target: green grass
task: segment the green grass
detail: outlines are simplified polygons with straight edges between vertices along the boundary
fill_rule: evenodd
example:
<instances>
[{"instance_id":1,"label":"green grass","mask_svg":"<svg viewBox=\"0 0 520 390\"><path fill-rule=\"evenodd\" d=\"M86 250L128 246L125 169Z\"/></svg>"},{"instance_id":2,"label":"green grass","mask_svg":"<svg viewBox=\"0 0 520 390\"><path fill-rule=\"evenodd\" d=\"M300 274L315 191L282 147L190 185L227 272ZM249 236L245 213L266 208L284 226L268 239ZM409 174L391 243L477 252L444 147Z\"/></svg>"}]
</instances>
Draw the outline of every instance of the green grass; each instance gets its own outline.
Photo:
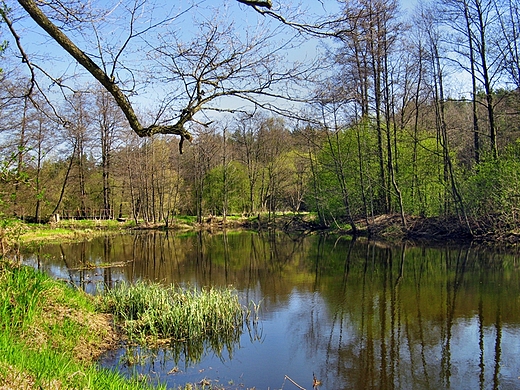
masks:
<instances>
[{"instance_id":1,"label":"green grass","mask_svg":"<svg viewBox=\"0 0 520 390\"><path fill-rule=\"evenodd\" d=\"M103 220L75 220L72 219L68 220L62 220L55 225L63 228L78 229L117 229L126 228L135 226L135 222L132 220L123 223L116 220L109 220L111 219Z\"/></svg>"},{"instance_id":2,"label":"green grass","mask_svg":"<svg viewBox=\"0 0 520 390\"><path fill-rule=\"evenodd\" d=\"M146 377L127 379L117 372L99 368L95 362L98 355L108 347L107 339L111 330L106 314L99 313L100 308L110 311L120 321L132 340L144 343L154 340L167 339L172 343L168 347L173 355L182 353L189 342L190 360L196 361L208 347L218 354L226 347L231 352L253 311L240 304L236 292L232 289L184 289L141 282L134 285L122 284L96 298L90 296L61 282L55 281L30 267L17 266L0 259L0 388L48 389L146 389L157 388L146 382ZM215 389L218 387L188 384L177 389Z\"/></svg>"},{"instance_id":3,"label":"green grass","mask_svg":"<svg viewBox=\"0 0 520 390\"><path fill-rule=\"evenodd\" d=\"M122 283L115 288L103 294L103 302L108 311L126 322L128 328L133 328L138 332L175 340L183 340L203 337L217 333L222 334L233 333L244 324L244 319L248 311L239 302L238 297L231 288L221 289L211 288L198 290L194 288L185 289L173 286L167 287L154 283L138 282L134 284Z\"/></svg>"},{"instance_id":4,"label":"green grass","mask_svg":"<svg viewBox=\"0 0 520 390\"><path fill-rule=\"evenodd\" d=\"M193 288L167 287L153 283L139 282L135 284L120 283L117 287L102 294L102 304L107 311L113 314L121 323L131 341L141 344L145 341L153 343L169 344L169 349L175 361L189 348L189 354L184 357L193 362L198 361L209 347L219 356L225 349L231 354L246 325L255 320L258 306L252 305L252 309L241 304L235 290L228 288L221 289L213 288L199 289Z\"/></svg>"},{"instance_id":5,"label":"green grass","mask_svg":"<svg viewBox=\"0 0 520 390\"><path fill-rule=\"evenodd\" d=\"M183 223L191 225L197 223L197 217L195 216L181 215L175 216L174 223Z\"/></svg>"},{"instance_id":6,"label":"green grass","mask_svg":"<svg viewBox=\"0 0 520 390\"><path fill-rule=\"evenodd\" d=\"M61 282L56 281L29 267L17 266L0 259L0 388L44 389L48 388L71 389L145 389L157 388L146 382L146 377L127 379L117 372L101 368L95 363L98 356L117 340L112 333L110 316L99 312L105 310L111 312L128 334L129 338L142 346L153 348L160 346L168 349L174 358L183 354L189 361L198 361L209 348L219 355L225 348L230 355L246 325L253 322L257 307L247 308L240 304L236 291L230 288L220 289L212 288L204 289L169 287L141 282L134 285L123 284L94 298ZM215 389L215 387L188 384L182 389Z\"/></svg>"},{"instance_id":7,"label":"green grass","mask_svg":"<svg viewBox=\"0 0 520 390\"><path fill-rule=\"evenodd\" d=\"M56 388L65 389L134 389L153 388L138 378L129 381L116 372L105 369L100 369L93 365L85 365L73 361L67 353L61 353L49 347L41 348L37 351L27 348L26 344L20 341L16 342L8 335L3 332L0 336L0 349L3 355L0 359L0 384L7 384L7 388L42 389Z\"/></svg>"},{"instance_id":8,"label":"green grass","mask_svg":"<svg viewBox=\"0 0 520 390\"><path fill-rule=\"evenodd\" d=\"M95 303L91 297L62 283L53 280L29 267L18 267L1 260L0 267L0 352L0 388L11 388L37 389L46 388L73 389L140 389L153 388L141 380L135 379L127 380L118 373L105 369L100 369L95 363L95 358L104 348L110 328L106 318L97 313Z\"/></svg>"},{"instance_id":9,"label":"green grass","mask_svg":"<svg viewBox=\"0 0 520 390\"><path fill-rule=\"evenodd\" d=\"M23 243L25 245L32 243L54 241L68 242L88 239L101 234L107 234L110 232L119 232L124 229L132 227L135 223L131 222L120 223L112 220L63 220L58 223L42 225L43 224L23 224L24 228L22 232L17 235L16 241Z\"/></svg>"}]
</instances>

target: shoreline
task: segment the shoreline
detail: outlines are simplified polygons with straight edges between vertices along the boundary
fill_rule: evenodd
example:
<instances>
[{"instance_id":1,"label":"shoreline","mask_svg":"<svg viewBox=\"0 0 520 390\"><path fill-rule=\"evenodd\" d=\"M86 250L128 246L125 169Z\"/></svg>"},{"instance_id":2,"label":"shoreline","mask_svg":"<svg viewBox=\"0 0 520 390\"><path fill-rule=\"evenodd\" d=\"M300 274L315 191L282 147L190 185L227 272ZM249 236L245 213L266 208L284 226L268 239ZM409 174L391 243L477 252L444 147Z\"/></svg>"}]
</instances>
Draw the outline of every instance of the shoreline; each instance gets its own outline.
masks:
<instances>
[{"instance_id":1,"label":"shoreline","mask_svg":"<svg viewBox=\"0 0 520 390\"><path fill-rule=\"evenodd\" d=\"M242 229L260 231L276 229L287 233L309 234L324 233L349 235L353 237L396 244L405 242L409 243L440 242L465 243L472 242L489 246L497 246L520 247L520 227L496 230L484 223L477 221L465 223L454 217L428 217L406 216L406 229L399 214L389 214L372 217L370 221L356 220L356 231L343 221L335 221L334 226L325 227L317 224L314 215L303 213L296 214L288 213L269 216L260 214L254 217L229 217L225 220L221 217L208 217L201 223L181 218L168 226L161 224L122 222L102 220L71 220L45 224L23 224L16 234L12 234L9 241L26 244L44 241L76 241L87 240L100 234L115 234L139 230L161 230L174 232L207 231L211 233L222 231Z\"/></svg>"}]
</instances>

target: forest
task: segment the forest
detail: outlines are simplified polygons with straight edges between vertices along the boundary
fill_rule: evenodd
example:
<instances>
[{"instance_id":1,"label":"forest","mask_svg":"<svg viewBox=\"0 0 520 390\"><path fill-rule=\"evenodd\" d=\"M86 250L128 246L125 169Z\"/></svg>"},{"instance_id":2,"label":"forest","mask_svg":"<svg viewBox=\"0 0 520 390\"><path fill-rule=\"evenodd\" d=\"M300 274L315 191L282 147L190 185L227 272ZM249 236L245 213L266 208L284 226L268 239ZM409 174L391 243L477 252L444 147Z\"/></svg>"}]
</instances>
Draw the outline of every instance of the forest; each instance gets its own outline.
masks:
<instances>
[{"instance_id":1,"label":"forest","mask_svg":"<svg viewBox=\"0 0 520 390\"><path fill-rule=\"evenodd\" d=\"M18 0L1 2L0 113L0 216L45 223L51 216L129 220L170 225L179 215L193 215L200 221L210 216L252 215L285 212L315 214L319 225L326 227L348 224L354 233L361 220L369 224L379 215L396 214L405 229L411 217L435 217L458 221L472 234L517 230L520 225L520 0L435 0L408 8L394 0L345 0L317 2L316 8L265 2L227 0L211 6L200 0L172 5L159 1L132 0L104 2Z\"/></svg>"}]
</instances>

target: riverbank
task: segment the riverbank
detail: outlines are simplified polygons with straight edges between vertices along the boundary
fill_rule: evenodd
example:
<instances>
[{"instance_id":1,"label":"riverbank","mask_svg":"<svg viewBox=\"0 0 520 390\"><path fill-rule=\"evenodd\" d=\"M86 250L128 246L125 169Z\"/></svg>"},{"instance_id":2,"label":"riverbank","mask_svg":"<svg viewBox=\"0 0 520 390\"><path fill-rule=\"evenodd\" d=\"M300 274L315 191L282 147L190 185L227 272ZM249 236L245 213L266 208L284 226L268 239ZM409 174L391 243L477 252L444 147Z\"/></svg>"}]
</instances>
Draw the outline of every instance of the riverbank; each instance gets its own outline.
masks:
<instances>
[{"instance_id":1,"label":"riverbank","mask_svg":"<svg viewBox=\"0 0 520 390\"><path fill-rule=\"evenodd\" d=\"M143 346L155 346L181 339L198 343L201 353L206 342L225 350L224 346L237 341L249 317L256 317L256 312L241 305L233 289L219 289L187 290L155 284L139 283L132 285L122 284L111 290L94 297L63 282L57 281L31 267L18 265L0 258L0 368L0 389L126 389L130 390L165 389L165 385L159 384L147 375L126 377L118 371L100 367L97 362L102 354L111 349L120 347L122 341ZM208 383L202 386L189 384L176 390L221 389ZM133 357L123 364L139 364L139 357Z\"/></svg>"},{"instance_id":2,"label":"riverbank","mask_svg":"<svg viewBox=\"0 0 520 390\"><path fill-rule=\"evenodd\" d=\"M142 379L127 379L115 371L98 368L96 361L102 353L116 345L120 335L114 330L111 315L101 313L97 310L92 297L63 283L51 279L47 276L29 267L15 265L3 259L0 262L0 351L0 389L126 389L133 390L153 388Z\"/></svg>"},{"instance_id":3,"label":"riverbank","mask_svg":"<svg viewBox=\"0 0 520 390\"><path fill-rule=\"evenodd\" d=\"M335 220L327 227L320 225L315 214L309 213L279 213L275 214L260 214L253 216L230 216L226 218L213 216L206 218L200 223L194 217L184 216L176 217L170 225L144 223L137 225L132 221L122 222L107 220L69 220L43 225L24 224L20 222L10 222L17 227L2 230L2 242L27 244L51 240L67 242L84 240L103 234L118 233L135 229L157 229L178 232L201 230L213 232L225 230L244 229L259 230L276 229L290 233L309 234L317 232L327 232L360 236L379 241L386 241L391 243L432 241L436 242L445 241L465 242L470 241L491 245L520 246L520 227L497 227L485 221L462 221L457 218L406 216L406 227L402 222L401 216L397 214L387 214L356 221L356 231L345 220Z\"/></svg>"},{"instance_id":4,"label":"riverbank","mask_svg":"<svg viewBox=\"0 0 520 390\"><path fill-rule=\"evenodd\" d=\"M270 218L260 215L256 217L233 222L230 226L259 230L263 229L274 228L288 232L310 233L315 232L327 232L351 235L378 241L383 241L391 243L412 242L465 242L472 241L479 244L509 246L520 247L520 226L506 226L498 227L486 221L470 220L464 221L454 217L431 217L405 216L405 226L401 217L397 214L386 214L355 221L356 229L352 229L351 225L345 220L335 220L327 227L320 225L315 214L298 213L296 214L278 214ZM223 222L215 218L202 226L209 229L222 226Z\"/></svg>"},{"instance_id":5,"label":"riverbank","mask_svg":"<svg viewBox=\"0 0 520 390\"><path fill-rule=\"evenodd\" d=\"M327 229L319 225L313 215L306 214L276 216L272 221L262 221L255 223L246 222L249 227L258 228L274 226L279 229L286 231L301 231L305 232L318 231L325 231L353 235L379 241L384 241L393 243L408 242L443 242L447 241L456 242L466 242L471 241L482 244L493 245L520 246L520 226L504 226L498 227L487 221L470 220L464 221L454 217L430 217L406 216L404 226L402 218L399 214L387 214L376 216L372 218L355 221L356 227L355 231L345 220L334 221Z\"/></svg>"}]
</instances>

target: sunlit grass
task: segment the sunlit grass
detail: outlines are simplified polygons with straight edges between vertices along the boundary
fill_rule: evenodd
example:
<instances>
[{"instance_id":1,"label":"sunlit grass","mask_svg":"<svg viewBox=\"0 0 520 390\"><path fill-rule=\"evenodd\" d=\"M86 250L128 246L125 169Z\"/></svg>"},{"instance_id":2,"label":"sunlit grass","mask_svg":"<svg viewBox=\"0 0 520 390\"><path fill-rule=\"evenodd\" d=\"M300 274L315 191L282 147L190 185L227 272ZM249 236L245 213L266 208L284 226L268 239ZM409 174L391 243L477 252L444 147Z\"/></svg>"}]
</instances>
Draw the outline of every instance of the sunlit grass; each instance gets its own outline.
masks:
<instances>
[{"instance_id":1,"label":"sunlit grass","mask_svg":"<svg viewBox=\"0 0 520 390\"><path fill-rule=\"evenodd\" d=\"M144 334L180 341L219 334L233 334L244 325L245 320L250 310L241 304L235 291L230 288L219 289L215 288L196 289L171 286L167 287L154 283L138 282L134 284L120 283L116 288L106 291L103 295L103 304L107 310L125 322L125 326L133 335Z\"/></svg>"},{"instance_id":2,"label":"sunlit grass","mask_svg":"<svg viewBox=\"0 0 520 390\"><path fill-rule=\"evenodd\" d=\"M105 219L86 219L82 220L68 219L67 220L63 219L58 223L54 225L64 228L79 229L85 229L89 228L94 229L119 229L122 227L130 227L135 226L135 222L133 220L129 220L126 222L118 222L117 220Z\"/></svg>"},{"instance_id":3,"label":"sunlit grass","mask_svg":"<svg viewBox=\"0 0 520 390\"><path fill-rule=\"evenodd\" d=\"M128 380L115 371L98 368L95 364L86 365L75 362L68 354L59 352L50 347L41 348L37 351L30 349L22 342L18 342L5 333L0 333L0 349L2 353L0 360L0 383L7 384L9 389L119 389L150 389L155 388L145 382L144 378L136 378Z\"/></svg>"},{"instance_id":4,"label":"sunlit grass","mask_svg":"<svg viewBox=\"0 0 520 390\"><path fill-rule=\"evenodd\" d=\"M180 223L189 224L189 225L197 223L197 216L181 215L175 216L174 223Z\"/></svg>"},{"instance_id":5,"label":"sunlit grass","mask_svg":"<svg viewBox=\"0 0 520 390\"><path fill-rule=\"evenodd\" d=\"M119 233L121 230L129 228L134 225L133 221L124 223L111 220L63 220L58 223L42 225L43 224L24 224L24 229L22 233L17 236L17 241L24 243L22 244L39 243L53 241L68 242L87 239L102 234L107 234L111 232Z\"/></svg>"},{"instance_id":6,"label":"sunlit grass","mask_svg":"<svg viewBox=\"0 0 520 390\"><path fill-rule=\"evenodd\" d=\"M146 383L137 379L128 380L116 372L99 368L95 363L95 359L107 346L111 330L107 316L96 313L94 300L85 294L62 283L53 280L31 268L15 266L0 259L0 383L4 388L45 389L141 389L152 388Z\"/></svg>"}]
</instances>

